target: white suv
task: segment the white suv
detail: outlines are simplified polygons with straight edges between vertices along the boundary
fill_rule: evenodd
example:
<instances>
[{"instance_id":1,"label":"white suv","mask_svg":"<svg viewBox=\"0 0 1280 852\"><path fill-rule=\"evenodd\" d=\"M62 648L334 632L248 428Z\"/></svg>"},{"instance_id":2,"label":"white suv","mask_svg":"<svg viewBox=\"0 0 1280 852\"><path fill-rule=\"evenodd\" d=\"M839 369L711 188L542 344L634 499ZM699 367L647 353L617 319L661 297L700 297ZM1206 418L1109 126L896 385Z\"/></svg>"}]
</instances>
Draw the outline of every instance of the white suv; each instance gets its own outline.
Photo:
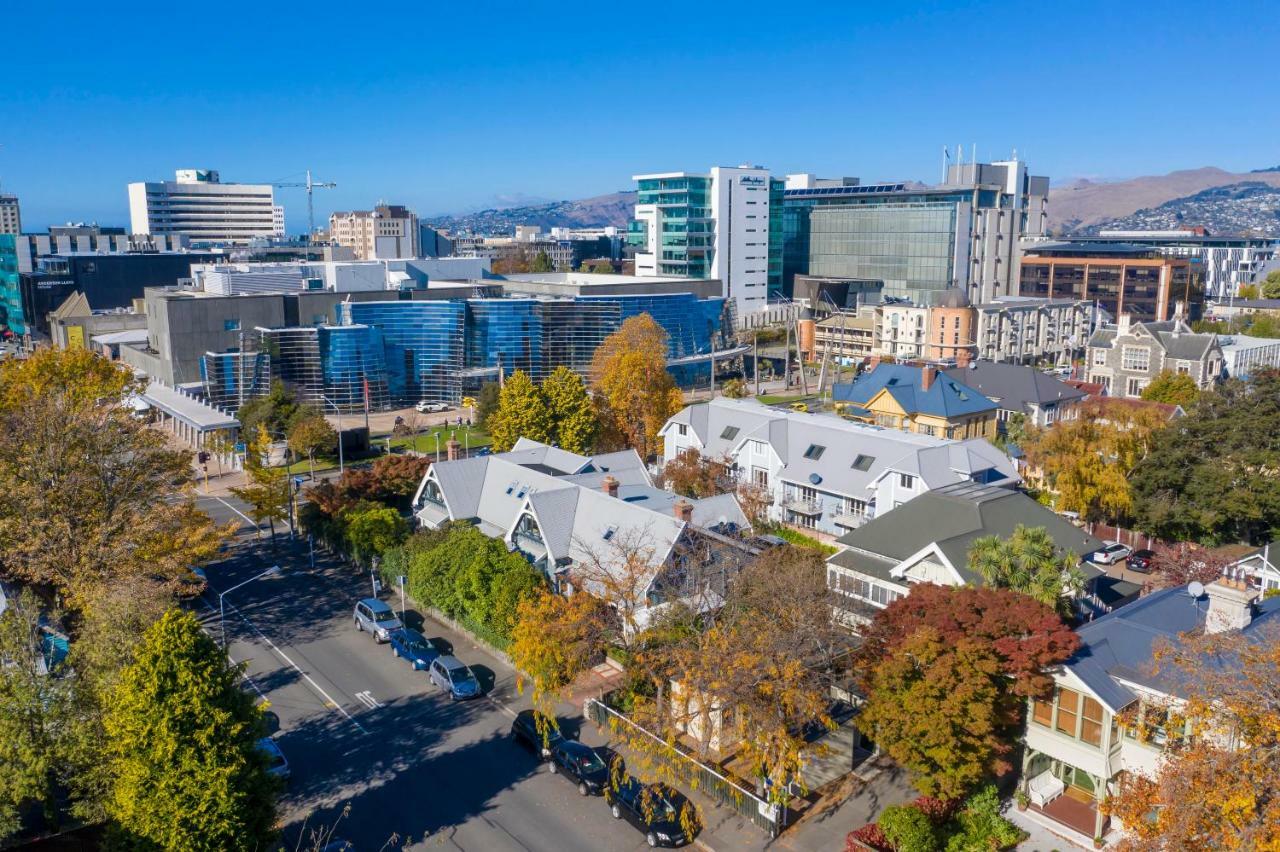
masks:
<instances>
[{"instance_id":1,"label":"white suv","mask_svg":"<svg viewBox=\"0 0 1280 852\"><path fill-rule=\"evenodd\" d=\"M434 413L447 411L451 409L451 406L443 402L433 402L424 400L419 402L415 407L416 411L420 413Z\"/></svg>"}]
</instances>

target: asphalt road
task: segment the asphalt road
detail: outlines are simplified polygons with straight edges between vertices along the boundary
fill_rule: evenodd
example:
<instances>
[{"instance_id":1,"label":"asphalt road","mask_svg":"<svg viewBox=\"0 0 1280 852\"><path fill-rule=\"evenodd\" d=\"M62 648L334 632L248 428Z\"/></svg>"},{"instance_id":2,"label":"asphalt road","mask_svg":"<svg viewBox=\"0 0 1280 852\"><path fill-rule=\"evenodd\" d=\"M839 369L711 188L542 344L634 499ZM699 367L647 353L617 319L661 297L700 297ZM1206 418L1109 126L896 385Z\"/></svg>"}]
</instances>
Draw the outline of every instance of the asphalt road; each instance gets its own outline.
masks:
<instances>
[{"instance_id":1,"label":"asphalt road","mask_svg":"<svg viewBox=\"0 0 1280 852\"><path fill-rule=\"evenodd\" d=\"M227 638L232 659L246 663L246 686L269 701L275 736L291 765L293 774L282 802L285 847L293 849L315 829L337 825L333 835L353 842L360 850L380 850L394 837L398 846L414 849L511 850L633 850L645 848L643 837L628 824L613 820L602 799L584 799L566 779L551 774L508 736L513 713L527 706L503 666L461 638L409 611L406 621L449 643L456 655L473 667L487 694L479 700L456 704L371 638L352 629L353 602L370 593L370 579L351 568L322 560L312 570L304 547L282 545L275 552L248 529L223 561L207 567L210 589L204 597L203 619L214 638L220 636L217 591L228 589L277 563L285 569L280 575L253 581L225 596ZM218 520L239 519L244 507L234 498L200 497L200 504ZM580 720L562 719L562 726L571 732ZM384 593L383 598L398 608L398 595Z\"/></svg>"}]
</instances>

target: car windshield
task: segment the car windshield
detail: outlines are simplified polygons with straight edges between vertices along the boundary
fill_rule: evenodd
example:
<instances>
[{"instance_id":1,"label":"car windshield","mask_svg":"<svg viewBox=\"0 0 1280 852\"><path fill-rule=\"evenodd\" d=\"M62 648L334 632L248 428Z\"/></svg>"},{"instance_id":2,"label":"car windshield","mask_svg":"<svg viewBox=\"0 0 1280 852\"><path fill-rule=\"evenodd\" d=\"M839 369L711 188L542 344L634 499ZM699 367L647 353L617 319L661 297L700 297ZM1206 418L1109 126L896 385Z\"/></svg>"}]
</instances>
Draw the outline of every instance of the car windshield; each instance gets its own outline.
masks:
<instances>
[{"instance_id":1,"label":"car windshield","mask_svg":"<svg viewBox=\"0 0 1280 852\"><path fill-rule=\"evenodd\" d=\"M472 674L464 665L448 670L451 681L456 684L460 684L469 682L473 680Z\"/></svg>"},{"instance_id":2,"label":"car windshield","mask_svg":"<svg viewBox=\"0 0 1280 852\"><path fill-rule=\"evenodd\" d=\"M429 655L434 651L433 647L423 639L416 637L410 637L407 643L408 650L417 655Z\"/></svg>"},{"instance_id":3,"label":"car windshield","mask_svg":"<svg viewBox=\"0 0 1280 852\"><path fill-rule=\"evenodd\" d=\"M597 772L605 770L605 764L593 750L586 753L575 756L575 761L579 769L584 772Z\"/></svg>"},{"instance_id":4,"label":"car windshield","mask_svg":"<svg viewBox=\"0 0 1280 852\"><path fill-rule=\"evenodd\" d=\"M676 815L676 811L674 806L670 800L663 794L655 791L651 791L649 796L648 803L653 808L653 819L664 820L674 819Z\"/></svg>"},{"instance_id":5,"label":"car windshield","mask_svg":"<svg viewBox=\"0 0 1280 852\"><path fill-rule=\"evenodd\" d=\"M373 611L373 618L375 623L382 624L390 623L398 621L398 619L394 612L390 610L383 611Z\"/></svg>"}]
</instances>

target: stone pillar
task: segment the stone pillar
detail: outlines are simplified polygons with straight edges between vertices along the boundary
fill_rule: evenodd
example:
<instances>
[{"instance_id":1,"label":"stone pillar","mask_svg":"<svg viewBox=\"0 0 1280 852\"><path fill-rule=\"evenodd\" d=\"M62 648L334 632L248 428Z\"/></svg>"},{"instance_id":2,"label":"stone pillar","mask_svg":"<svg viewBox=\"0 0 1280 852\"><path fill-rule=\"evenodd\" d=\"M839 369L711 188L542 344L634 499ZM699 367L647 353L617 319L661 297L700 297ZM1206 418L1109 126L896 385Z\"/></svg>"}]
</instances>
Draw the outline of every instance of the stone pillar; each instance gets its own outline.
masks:
<instances>
[{"instance_id":1,"label":"stone pillar","mask_svg":"<svg viewBox=\"0 0 1280 852\"><path fill-rule=\"evenodd\" d=\"M460 457L461 443L452 438L446 442L446 452L447 460L452 461L456 460Z\"/></svg>"}]
</instances>

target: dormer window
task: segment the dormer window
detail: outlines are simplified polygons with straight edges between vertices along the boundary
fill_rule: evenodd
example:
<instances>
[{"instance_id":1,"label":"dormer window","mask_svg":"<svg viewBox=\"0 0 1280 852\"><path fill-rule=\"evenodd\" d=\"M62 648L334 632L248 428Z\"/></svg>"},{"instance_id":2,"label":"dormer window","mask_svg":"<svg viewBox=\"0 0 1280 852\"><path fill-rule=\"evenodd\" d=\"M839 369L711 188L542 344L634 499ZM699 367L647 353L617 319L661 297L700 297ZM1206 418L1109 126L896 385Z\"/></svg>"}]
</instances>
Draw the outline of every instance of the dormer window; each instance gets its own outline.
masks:
<instances>
[{"instance_id":1,"label":"dormer window","mask_svg":"<svg viewBox=\"0 0 1280 852\"><path fill-rule=\"evenodd\" d=\"M866 472L874 464L875 458L864 454L858 454L851 465L852 469Z\"/></svg>"}]
</instances>

